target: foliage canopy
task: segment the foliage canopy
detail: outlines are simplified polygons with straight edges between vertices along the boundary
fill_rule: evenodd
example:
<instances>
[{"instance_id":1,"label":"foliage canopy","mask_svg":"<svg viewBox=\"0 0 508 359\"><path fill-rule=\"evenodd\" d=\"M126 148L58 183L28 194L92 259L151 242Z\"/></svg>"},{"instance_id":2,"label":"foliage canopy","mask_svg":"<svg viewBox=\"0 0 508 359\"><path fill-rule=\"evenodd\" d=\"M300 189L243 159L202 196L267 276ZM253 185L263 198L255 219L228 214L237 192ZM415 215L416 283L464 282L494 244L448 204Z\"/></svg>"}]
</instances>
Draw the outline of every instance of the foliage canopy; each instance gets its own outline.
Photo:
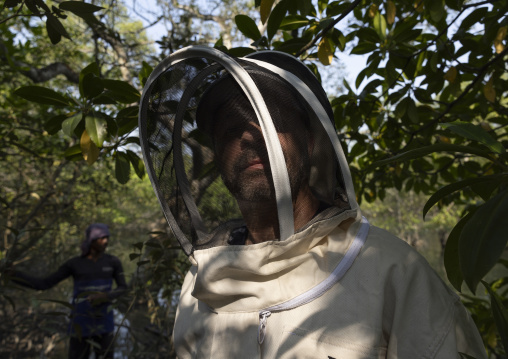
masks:
<instances>
[{"instance_id":1,"label":"foliage canopy","mask_svg":"<svg viewBox=\"0 0 508 359\"><path fill-rule=\"evenodd\" d=\"M338 65L341 52L366 59L366 63L352 84L344 80L338 93L329 93L334 112L338 136L342 139L360 201L383 200L390 189L430 196L423 209L423 218L433 206L444 207L453 203L463 210L447 240L444 258L448 279L459 292L464 282L474 295L480 283L497 263L506 264L501 258L508 239L508 164L507 57L508 1L420 0L335 1L319 0L255 0L255 11L231 0L203 10L193 1L173 1L159 9L173 30L158 41L164 54L190 44L207 43L236 56L259 50L278 50L300 57L322 81L338 83L341 79L322 75ZM22 0L6 0L2 11L0 53L3 78L0 129L3 152L0 158L10 169L17 158L28 164L47 163L46 169L33 165L34 174L59 170L58 164L84 160L98 170L107 162L119 183L128 183L132 169L139 178L144 178L144 166L138 151L137 116L140 90L160 57L147 45L139 24L131 23L120 31L118 19L126 16L125 4L101 2ZM505 302L505 277L483 283L491 297L491 304L476 296L464 296L491 353L508 352L495 343L508 343ZM210 33L197 35L197 21L201 24L219 23L220 38L212 40ZM27 231L28 220L2 223L13 231ZM2 210L13 209L13 195L2 190ZM154 263L164 256L164 246ZM50 55L41 59L41 48ZM500 333L493 332L494 318ZM33 118L33 124L26 123L23 118ZM17 33L25 34L21 42Z\"/></svg>"}]
</instances>

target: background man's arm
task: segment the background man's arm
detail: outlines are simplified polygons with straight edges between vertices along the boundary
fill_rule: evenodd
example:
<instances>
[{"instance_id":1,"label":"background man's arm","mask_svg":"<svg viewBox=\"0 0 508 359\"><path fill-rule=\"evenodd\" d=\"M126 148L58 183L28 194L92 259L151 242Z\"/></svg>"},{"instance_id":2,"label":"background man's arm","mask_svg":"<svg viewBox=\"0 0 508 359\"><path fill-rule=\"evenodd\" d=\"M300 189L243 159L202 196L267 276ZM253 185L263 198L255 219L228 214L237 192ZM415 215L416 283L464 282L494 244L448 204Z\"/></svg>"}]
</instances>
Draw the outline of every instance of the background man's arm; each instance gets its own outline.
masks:
<instances>
[{"instance_id":1,"label":"background man's arm","mask_svg":"<svg viewBox=\"0 0 508 359\"><path fill-rule=\"evenodd\" d=\"M126 292L128 288L126 283L122 265L119 259L115 257L115 262L113 274L113 277L117 285L115 289L108 293L108 297L110 300L118 298L120 296Z\"/></svg>"},{"instance_id":2,"label":"background man's arm","mask_svg":"<svg viewBox=\"0 0 508 359\"><path fill-rule=\"evenodd\" d=\"M45 277L38 277L32 276L26 273L18 271L14 271L12 275L12 280L16 283L23 286L37 290L45 290L50 288L57 284L68 277L71 276L72 272L67 262L59 267L57 271Z\"/></svg>"}]
</instances>

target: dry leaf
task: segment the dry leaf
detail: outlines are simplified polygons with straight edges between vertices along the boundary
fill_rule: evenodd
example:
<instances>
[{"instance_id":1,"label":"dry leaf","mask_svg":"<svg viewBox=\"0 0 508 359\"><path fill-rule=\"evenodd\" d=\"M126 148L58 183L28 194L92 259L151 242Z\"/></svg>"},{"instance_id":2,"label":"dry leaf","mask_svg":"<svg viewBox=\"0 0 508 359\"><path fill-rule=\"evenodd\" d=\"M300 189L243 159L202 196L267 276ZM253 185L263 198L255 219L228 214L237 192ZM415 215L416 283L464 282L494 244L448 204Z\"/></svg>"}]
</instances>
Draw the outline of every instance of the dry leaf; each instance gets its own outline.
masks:
<instances>
[{"instance_id":1,"label":"dry leaf","mask_svg":"<svg viewBox=\"0 0 508 359\"><path fill-rule=\"evenodd\" d=\"M422 0L417 0L414 4L414 9L415 7L416 11L420 13L424 11L424 1Z\"/></svg>"},{"instance_id":2,"label":"dry leaf","mask_svg":"<svg viewBox=\"0 0 508 359\"><path fill-rule=\"evenodd\" d=\"M321 63L326 66L330 65L332 61L333 57L333 51L331 46L330 43L326 37L321 40L321 41L318 46L318 57Z\"/></svg>"},{"instance_id":3,"label":"dry leaf","mask_svg":"<svg viewBox=\"0 0 508 359\"><path fill-rule=\"evenodd\" d=\"M386 4L387 23L391 25L392 24L394 23L395 19L396 11L396 7L393 1L389 0L388 0Z\"/></svg>"},{"instance_id":4,"label":"dry leaf","mask_svg":"<svg viewBox=\"0 0 508 359\"><path fill-rule=\"evenodd\" d=\"M507 26L504 26L499 28L495 39L494 41L494 45L496 50L496 53L500 53L504 50L505 46L504 47L503 41L505 38L507 34Z\"/></svg>"},{"instance_id":5,"label":"dry leaf","mask_svg":"<svg viewBox=\"0 0 508 359\"><path fill-rule=\"evenodd\" d=\"M371 18L372 18L377 14L378 10L378 5L376 4L372 4L369 8L368 12L368 16Z\"/></svg>"},{"instance_id":6,"label":"dry leaf","mask_svg":"<svg viewBox=\"0 0 508 359\"><path fill-rule=\"evenodd\" d=\"M495 102L496 94L496 92L494 88L493 87L493 77L491 77L488 82L484 85L483 90L484 95L486 99L490 102Z\"/></svg>"},{"instance_id":7,"label":"dry leaf","mask_svg":"<svg viewBox=\"0 0 508 359\"><path fill-rule=\"evenodd\" d=\"M84 158L87 162L90 166L91 165L96 161L99 156L99 149L91 139L86 130L84 130L81 137L80 142L80 147Z\"/></svg>"},{"instance_id":8,"label":"dry leaf","mask_svg":"<svg viewBox=\"0 0 508 359\"><path fill-rule=\"evenodd\" d=\"M453 83L455 80L457 76L457 69L453 66L451 67L450 67L448 71L445 73L444 77L448 82Z\"/></svg>"}]
</instances>

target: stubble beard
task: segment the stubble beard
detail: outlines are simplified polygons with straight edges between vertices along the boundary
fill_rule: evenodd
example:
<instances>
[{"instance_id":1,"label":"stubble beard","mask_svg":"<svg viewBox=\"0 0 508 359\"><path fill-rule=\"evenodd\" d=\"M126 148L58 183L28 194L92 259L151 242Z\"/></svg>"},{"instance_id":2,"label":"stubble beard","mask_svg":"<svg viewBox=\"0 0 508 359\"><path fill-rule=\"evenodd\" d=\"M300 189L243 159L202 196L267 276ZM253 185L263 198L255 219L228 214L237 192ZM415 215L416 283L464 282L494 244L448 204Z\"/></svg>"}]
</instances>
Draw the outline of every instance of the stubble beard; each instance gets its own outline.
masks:
<instances>
[{"instance_id":1,"label":"stubble beard","mask_svg":"<svg viewBox=\"0 0 508 359\"><path fill-rule=\"evenodd\" d=\"M252 169L246 170L246 165L250 159L254 158L258 155L253 151L248 150L243 152L232 167L230 173L222 173L221 176L225 185L231 193L238 201L253 202L258 202L275 201L275 191L270 167L265 165L264 169ZM301 160L294 163L287 163L291 192L293 198L295 198L304 184L308 181L310 171L309 158L306 156L302 156ZM263 163L268 163L267 158Z\"/></svg>"}]
</instances>

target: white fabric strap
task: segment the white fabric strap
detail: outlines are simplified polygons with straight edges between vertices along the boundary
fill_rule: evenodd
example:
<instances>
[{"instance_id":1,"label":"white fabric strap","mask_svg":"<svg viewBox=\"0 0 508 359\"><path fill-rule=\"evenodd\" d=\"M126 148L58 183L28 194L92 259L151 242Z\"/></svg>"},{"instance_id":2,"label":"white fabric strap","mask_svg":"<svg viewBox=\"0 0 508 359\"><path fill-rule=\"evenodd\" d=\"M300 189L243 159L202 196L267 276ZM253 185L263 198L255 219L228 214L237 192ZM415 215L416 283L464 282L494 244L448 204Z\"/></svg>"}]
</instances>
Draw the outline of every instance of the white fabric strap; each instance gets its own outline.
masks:
<instances>
[{"instance_id":1,"label":"white fabric strap","mask_svg":"<svg viewBox=\"0 0 508 359\"><path fill-rule=\"evenodd\" d=\"M278 312L292 309L311 302L324 294L343 277L351 266L358 255L366 240L370 226L368 220L362 216L360 227L354 239L344 257L337 266L327 278L314 287L292 299L274 306L259 311L258 344L262 345L266 335L268 319L272 312Z\"/></svg>"},{"instance_id":2,"label":"white fabric strap","mask_svg":"<svg viewBox=\"0 0 508 359\"><path fill-rule=\"evenodd\" d=\"M295 308L308 303L321 296L325 293L344 276L358 255L366 240L369 231L370 225L368 221L365 217L362 217L360 227L354 239L344 257L337 266L327 278L314 287L294 298L283 303L264 309L259 312L273 312L286 310Z\"/></svg>"}]
</instances>

